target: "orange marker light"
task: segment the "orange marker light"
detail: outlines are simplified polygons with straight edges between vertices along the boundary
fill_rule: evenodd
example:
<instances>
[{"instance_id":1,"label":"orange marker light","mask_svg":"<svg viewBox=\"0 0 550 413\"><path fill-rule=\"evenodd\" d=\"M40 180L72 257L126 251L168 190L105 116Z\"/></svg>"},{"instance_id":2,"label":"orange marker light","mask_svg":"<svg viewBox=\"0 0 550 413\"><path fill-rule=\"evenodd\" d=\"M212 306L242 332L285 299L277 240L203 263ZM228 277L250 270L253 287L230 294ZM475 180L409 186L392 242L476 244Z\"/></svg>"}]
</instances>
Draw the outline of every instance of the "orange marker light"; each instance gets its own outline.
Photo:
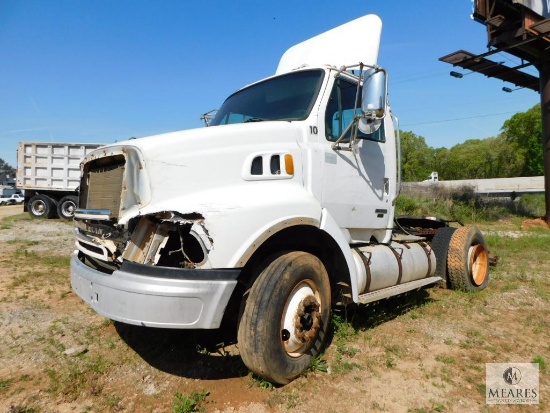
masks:
<instances>
[{"instance_id":1,"label":"orange marker light","mask_svg":"<svg viewBox=\"0 0 550 413\"><path fill-rule=\"evenodd\" d=\"M284 157L285 163L285 170L288 175L294 175L294 167L292 155L288 154L287 153Z\"/></svg>"}]
</instances>

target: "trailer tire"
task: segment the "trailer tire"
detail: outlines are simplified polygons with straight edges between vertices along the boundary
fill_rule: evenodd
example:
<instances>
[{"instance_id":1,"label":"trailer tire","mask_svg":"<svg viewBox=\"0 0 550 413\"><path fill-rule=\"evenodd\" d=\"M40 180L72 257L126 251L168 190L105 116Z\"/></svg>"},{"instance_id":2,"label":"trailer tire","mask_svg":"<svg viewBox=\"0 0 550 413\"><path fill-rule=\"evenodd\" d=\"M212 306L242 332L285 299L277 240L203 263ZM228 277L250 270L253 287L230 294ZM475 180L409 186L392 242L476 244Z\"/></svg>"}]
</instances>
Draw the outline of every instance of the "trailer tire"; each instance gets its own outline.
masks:
<instances>
[{"instance_id":1,"label":"trailer tire","mask_svg":"<svg viewBox=\"0 0 550 413\"><path fill-rule=\"evenodd\" d=\"M450 243L452 236L457 229L453 227L442 227L437 230L432 240L432 248L436 257L436 267L435 276L438 276L442 278L441 286L445 288L450 288L450 284L448 279L447 264L447 257Z\"/></svg>"},{"instance_id":2,"label":"trailer tire","mask_svg":"<svg viewBox=\"0 0 550 413\"><path fill-rule=\"evenodd\" d=\"M55 201L51 198L45 195L41 194L37 194L31 197L27 205L27 209L30 215L35 218L51 218L55 215L56 209L56 205Z\"/></svg>"},{"instance_id":3,"label":"trailer tire","mask_svg":"<svg viewBox=\"0 0 550 413\"><path fill-rule=\"evenodd\" d=\"M57 209L58 216L63 219L68 220L73 219L74 213L78 206L78 198L72 195L68 195L61 198L58 204Z\"/></svg>"},{"instance_id":4,"label":"trailer tire","mask_svg":"<svg viewBox=\"0 0 550 413\"><path fill-rule=\"evenodd\" d=\"M330 281L323 263L315 256L305 252L295 251L278 256L263 270L251 288L238 329L238 339L240 354L246 366L257 375L274 383L286 384L302 374L310 366L311 360L320 354L327 331L331 307Z\"/></svg>"},{"instance_id":5,"label":"trailer tire","mask_svg":"<svg viewBox=\"0 0 550 413\"><path fill-rule=\"evenodd\" d=\"M447 260L448 278L451 288L464 291L472 291L483 290L487 285L489 281L489 265L488 254L483 236L477 228L473 227L462 227L456 230L451 238Z\"/></svg>"}]
</instances>

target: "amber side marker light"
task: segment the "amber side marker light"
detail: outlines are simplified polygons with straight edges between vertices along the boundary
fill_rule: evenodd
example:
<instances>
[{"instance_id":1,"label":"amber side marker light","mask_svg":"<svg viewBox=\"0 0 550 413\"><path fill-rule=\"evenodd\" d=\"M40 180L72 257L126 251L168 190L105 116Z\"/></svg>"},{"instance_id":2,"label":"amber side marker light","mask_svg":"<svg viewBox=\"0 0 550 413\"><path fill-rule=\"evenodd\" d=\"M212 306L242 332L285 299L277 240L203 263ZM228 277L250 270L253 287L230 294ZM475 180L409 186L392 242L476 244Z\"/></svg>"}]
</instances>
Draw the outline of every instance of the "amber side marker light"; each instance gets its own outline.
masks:
<instances>
[{"instance_id":1,"label":"amber side marker light","mask_svg":"<svg viewBox=\"0 0 550 413\"><path fill-rule=\"evenodd\" d=\"M287 153L284 157L285 163L285 170L288 175L294 175L294 167L292 155L288 154Z\"/></svg>"}]
</instances>

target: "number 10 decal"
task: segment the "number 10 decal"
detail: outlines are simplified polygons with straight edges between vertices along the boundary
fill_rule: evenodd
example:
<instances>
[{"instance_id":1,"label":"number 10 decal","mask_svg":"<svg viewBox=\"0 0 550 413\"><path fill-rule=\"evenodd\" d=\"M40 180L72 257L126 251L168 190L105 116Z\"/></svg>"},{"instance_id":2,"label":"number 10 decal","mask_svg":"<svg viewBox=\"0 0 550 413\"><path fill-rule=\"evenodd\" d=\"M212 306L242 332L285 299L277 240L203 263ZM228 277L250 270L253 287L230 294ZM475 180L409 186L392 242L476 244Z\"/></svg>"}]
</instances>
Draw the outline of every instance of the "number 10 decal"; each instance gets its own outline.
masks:
<instances>
[{"instance_id":1,"label":"number 10 decal","mask_svg":"<svg viewBox=\"0 0 550 413\"><path fill-rule=\"evenodd\" d=\"M318 128L315 126L310 126L310 133L316 135L318 134Z\"/></svg>"}]
</instances>

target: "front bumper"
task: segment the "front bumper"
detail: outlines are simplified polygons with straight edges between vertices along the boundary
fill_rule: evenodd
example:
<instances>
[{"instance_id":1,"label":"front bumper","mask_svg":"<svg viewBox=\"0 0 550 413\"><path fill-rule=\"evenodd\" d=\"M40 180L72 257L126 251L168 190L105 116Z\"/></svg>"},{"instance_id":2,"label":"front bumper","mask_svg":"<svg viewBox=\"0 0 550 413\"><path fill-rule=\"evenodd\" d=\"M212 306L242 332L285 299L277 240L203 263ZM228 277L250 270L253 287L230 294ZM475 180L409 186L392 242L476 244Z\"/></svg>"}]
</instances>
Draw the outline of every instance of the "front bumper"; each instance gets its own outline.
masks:
<instances>
[{"instance_id":1,"label":"front bumper","mask_svg":"<svg viewBox=\"0 0 550 413\"><path fill-rule=\"evenodd\" d=\"M78 252L74 252L71 261L71 285L76 294L97 312L107 318L129 324L162 328L185 329L214 329L220 326L226 306L237 283L239 269L208 270L180 269L145 265L125 262L120 269L108 274L90 268L78 259Z\"/></svg>"}]
</instances>

